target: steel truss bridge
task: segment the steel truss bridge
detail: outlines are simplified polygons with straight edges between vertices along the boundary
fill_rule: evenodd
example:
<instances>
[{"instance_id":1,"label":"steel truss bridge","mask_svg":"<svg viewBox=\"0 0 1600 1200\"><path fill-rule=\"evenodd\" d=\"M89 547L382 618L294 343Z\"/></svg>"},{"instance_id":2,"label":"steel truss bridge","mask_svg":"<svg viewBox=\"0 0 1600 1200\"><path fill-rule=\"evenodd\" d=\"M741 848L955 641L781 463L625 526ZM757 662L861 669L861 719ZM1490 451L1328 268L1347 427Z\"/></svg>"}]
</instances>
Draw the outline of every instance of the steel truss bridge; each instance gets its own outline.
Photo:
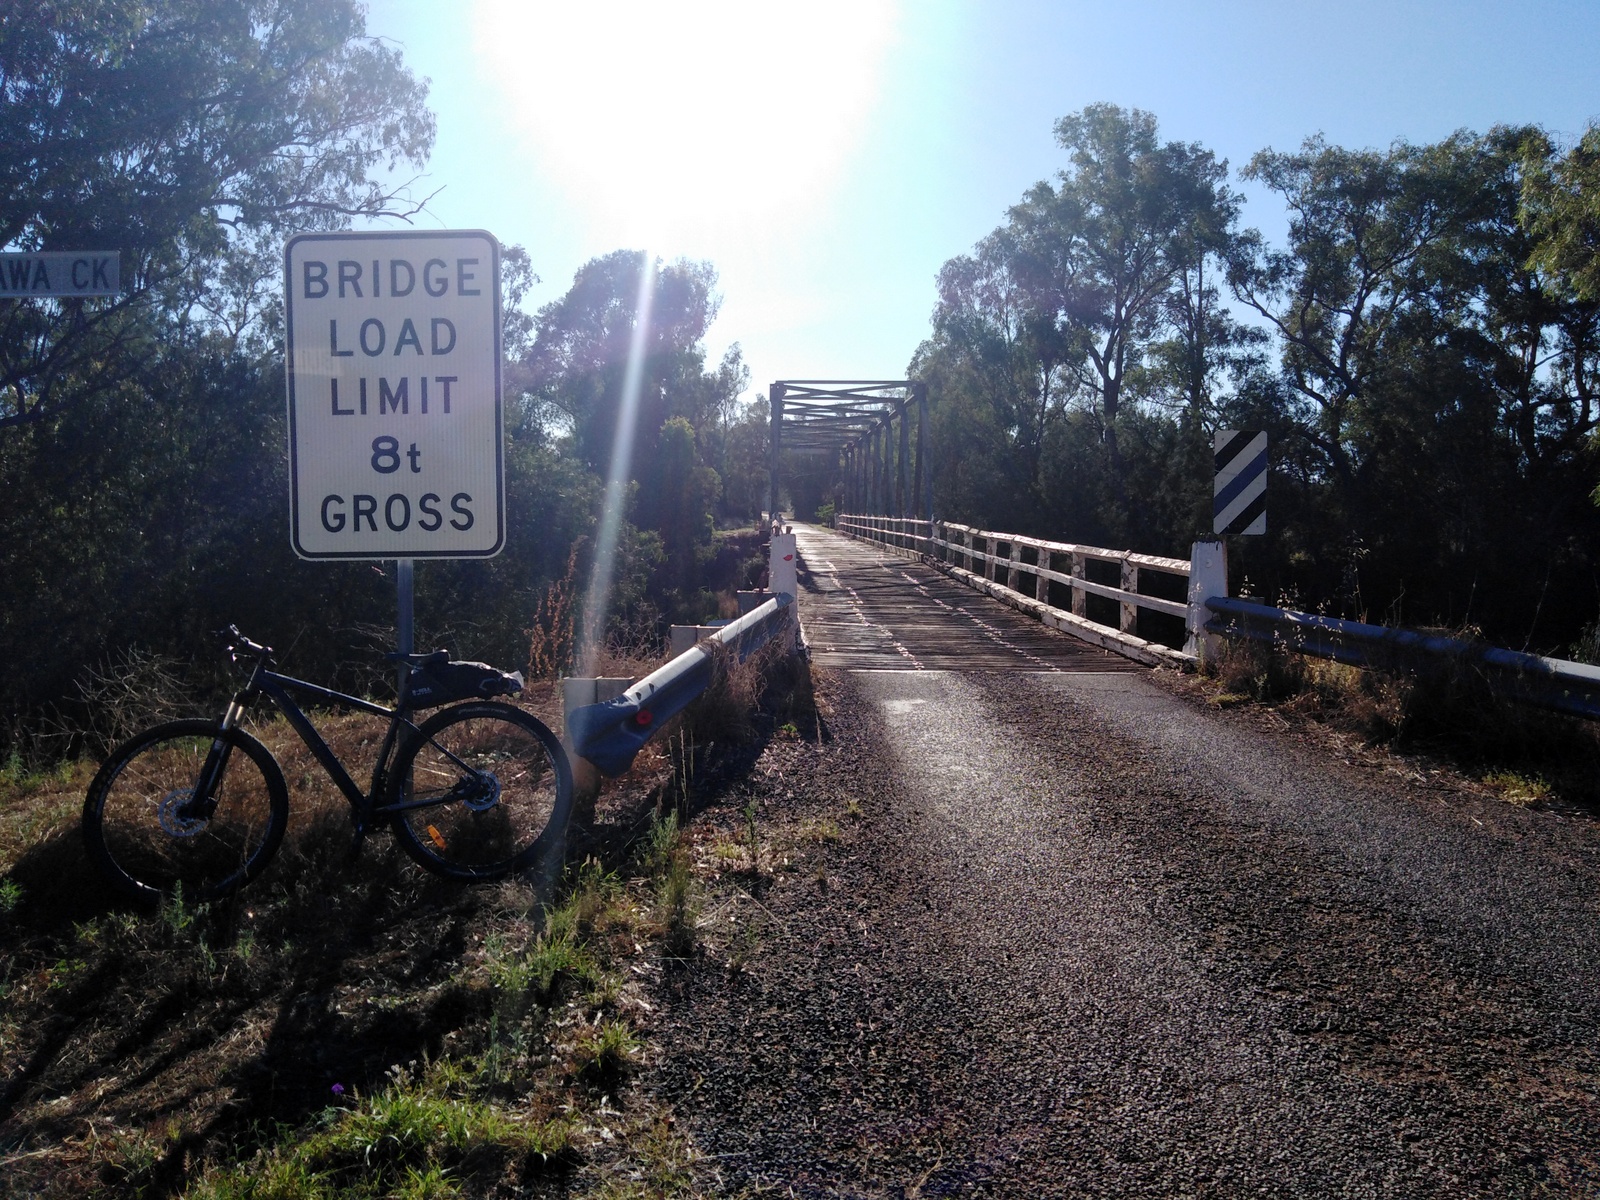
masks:
<instances>
[{"instance_id":1,"label":"steel truss bridge","mask_svg":"<svg viewBox=\"0 0 1600 1200\"><path fill-rule=\"evenodd\" d=\"M783 452L828 458L841 469L844 481L840 510L930 520L933 512L926 384L913 380L780 380L770 384L770 513L778 513ZM913 408L917 427L913 454L911 432Z\"/></svg>"}]
</instances>

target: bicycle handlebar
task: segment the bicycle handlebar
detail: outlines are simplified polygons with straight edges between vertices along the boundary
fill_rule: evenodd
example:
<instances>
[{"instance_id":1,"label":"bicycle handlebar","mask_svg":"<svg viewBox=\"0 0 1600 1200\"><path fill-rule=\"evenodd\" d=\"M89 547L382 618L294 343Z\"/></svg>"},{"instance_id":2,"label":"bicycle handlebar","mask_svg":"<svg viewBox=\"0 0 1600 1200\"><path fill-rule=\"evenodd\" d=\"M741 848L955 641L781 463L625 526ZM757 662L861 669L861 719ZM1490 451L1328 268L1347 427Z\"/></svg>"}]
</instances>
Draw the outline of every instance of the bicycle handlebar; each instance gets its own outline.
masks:
<instances>
[{"instance_id":1,"label":"bicycle handlebar","mask_svg":"<svg viewBox=\"0 0 1600 1200\"><path fill-rule=\"evenodd\" d=\"M218 636L224 641L227 651L235 661L241 656L268 660L273 653L272 648L255 642L239 631L236 625L230 624L226 629L217 631Z\"/></svg>"}]
</instances>

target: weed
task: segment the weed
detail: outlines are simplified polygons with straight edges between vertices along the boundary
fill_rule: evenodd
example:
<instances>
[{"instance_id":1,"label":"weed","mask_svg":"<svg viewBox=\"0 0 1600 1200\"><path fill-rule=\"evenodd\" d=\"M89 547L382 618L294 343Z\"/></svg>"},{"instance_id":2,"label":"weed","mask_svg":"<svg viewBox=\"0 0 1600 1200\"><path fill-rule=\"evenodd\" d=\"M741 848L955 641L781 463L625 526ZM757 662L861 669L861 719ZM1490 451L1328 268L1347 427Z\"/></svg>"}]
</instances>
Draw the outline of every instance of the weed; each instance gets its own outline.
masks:
<instances>
[{"instance_id":1,"label":"weed","mask_svg":"<svg viewBox=\"0 0 1600 1200\"><path fill-rule=\"evenodd\" d=\"M763 928L759 921L753 920L742 927L730 945L728 964L729 973L734 975L741 974L760 946Z\"/></svg>"},{"instance_id":2,"label":"weed","mask_svg":"<svg viewBox=\"0 0 1600 1200\"><path fill-rule=\"evenodd\" d=\"M847 816L853 821L860 821L863 817L863 811L858 800L852 798L847 801L845 811Z\"/></svg>"},{"instance_id":3,"label":"weed","mask_svg":"<svg viewBox=\"0 0 1600 1200\"><path fill-rule=\"evenodd\" d=\"M658 882L658 910L660 922L665 932L664 950L670 955L685 957L691 952L695 943L698 908L694 898L694 884L686 854L675 854Z\"/></svg>"},{"instance_id":4,"label":"weed","mask_svg":"<svg viewBox=\"0 0 1600 1200\"><path fill-rule=\"evenodd\" d=\"M448 1197L464 1194L455 1179L483 1169L485 1174L500 1175L497 1165L513 1158L546 1160L569 1153L572 1127L564 1118L541 1123L518 1120L486 1102L446 1095L437 1077L430 1076L415 1084L396 1084L348 1109L325 1109L313 1133L286 1131L285 1141L253 1162L215 1171L188 1193L191 1200L315 1200L336 1196Z\"/></svg>"},{"instance_id":5,"label":"weed","mask_svg":"<svg viewBox=\"0 0 1600 1200\"><path fill-rule=\"evenodd\" d=\"M448 1200L461 1195L459 1188L448 1178L449 1172L434 1164L423 1170L408 1167L406 1175L395 1195L397 1200Z\"/></svg>"},{"instance_id":6,"label":"weed","mask_svg":"<svg viewBox=\"0 0 1600 1200\"><path fill-rule=\"evenodd\" d=\"M572 933L564 932L556 936L542 935L525 951L513 954L491 953L487 966L490 982L499 994L499 1011L518 1017L532 1000L547 1001L551 999L560 981L569 979L581 985L593 985L602 981L604 973L589 952Z\"/></svg>"},{"instance_id":7,"label":"weed","mask_svg":"<svg viewBox=\"0 0 1600 1200\"><path fill-rule=\"evenodd\" d=\"M46 990L55 990L66 987L70 983L73 976L83 971L87 965L83 959L63 959L56 962L49 970L49 981Z\"/></svg>"},{"instance_id":8,"label":"weed","mask_svg":"<svg viewBox=\"0 0 1600 1200\"><path fill-rule=\"evenodd\" d=\"M665 949L670 955L685 956L693 949L698 911L694 899L694 883L687 850L683 845L676 812L654 818L645 840L641 861L642 868L655 882L658 922L665 933Z\"/></svg>"},{"instance_id":9,"label":"weed","mask_svg":"<svg viewBox=\"0 0 1600 1200\"><path fill-rule=\"evenodd\" d=\"M625 1021L614 1019L606 1021L580 1037L577 1047L579 1074L589 1081L603 1085L614 1085L621 1077L633 1056L643 1047Z\"/></svg>"},{"instance_id":10,"label":"weed","mask_svg":"<svg viewBox=\"0 0 1600 1200\"><path fill-rule=\"evenodd\" d=\"M842 837L839 825L831 818L809 818L802 822L797 832L800 842L837 842Z\"/></svg>"},{"instance_id":11,"label":"weed","mask_svg":"<svg viewBox=\"0 0 1600 1200\"><path fill-rule=\"evenodd\" d=\"M626 901L626 890L616 874L604 870L599 863L591 858L579 866L575 883L561 904L550 910L546 917L545 936L553 938L563 936L581 938L591 933L627 925L632 915Z\"/></svg>"},{"instance_id":12,"label":"weed","mask_svg":"<svg viewBox=\"0 0 1600 1200\"><path fill-rule=\"evenodd\" d=\"M1547 799L1551 793L1551 787L1543 777L1536 775L1526 775L1511 771L1495 771L1484 775L1484 782L1498 790L1504 798L1512 803L1525 806L1537 804Z\"/></svg>"},{"instance_id":13,"label":"weed","mask_svg":"<svg viewBox=\"0 0 1600 1200\"><path fill-rule=\"evenodd\" d=\"M177 937L187 934L200 918L208 912L208 906L203 904L192 906L187 903L183 895L181 882L175 885L172 893L162 899L160 909L160 918L170 933Z\"/></svg>"},{"instance_id":14,"label":"weed","mask_svg":"<svg viewBox=\"0 0 1600 1200\"><path fill-rule=\"evenodd\" d=\"M0 914L9 915L16 909L23 895L23 890L21 886L15 879L0 880Z\"/></svg>"},{"instance_id":15,"label":"weed","mask_svg":"<svg viewBox=\"0 0 1600 1200\"><path fill-rule=\"evenodd\" d=\"M528 635L530 639L528 674L530 679L555 678L570 668L575 660L578 608L576 601L580 571L580 555L587 543L587 538L579 538L570 551L564 575L549 585L540 600L534 616L534 624Z\"/></svg>"},{"instance_id":16,"label":"weed","mask_svg":"<svg viewBox=\"0 0 1600 1200\"><path fill-rule=\"evenodd\" d=\"M677 812L668 812L654 817L645 839L640 865L646 874L653 877L662 875L667 869L680 844L681 838Z\"/></svg>"}]
</instances>

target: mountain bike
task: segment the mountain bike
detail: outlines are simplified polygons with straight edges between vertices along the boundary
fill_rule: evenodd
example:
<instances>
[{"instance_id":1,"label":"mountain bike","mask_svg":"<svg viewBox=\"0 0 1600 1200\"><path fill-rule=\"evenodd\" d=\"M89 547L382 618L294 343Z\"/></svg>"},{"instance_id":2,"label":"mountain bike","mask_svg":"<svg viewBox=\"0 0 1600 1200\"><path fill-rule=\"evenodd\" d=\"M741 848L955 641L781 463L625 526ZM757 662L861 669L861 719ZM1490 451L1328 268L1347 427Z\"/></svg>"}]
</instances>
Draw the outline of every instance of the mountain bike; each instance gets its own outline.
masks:
<instances>
[{"instance_id":1,"label":"mountain bike","mask_svg":"<svg viewBox=\"0 0 1600 1200\"><path fill-rule=\"evenodd\" d=\"M230 627L221 633L232 661L250 667L249 681L232 699L220 720L178 720L147 729L115 749L90 784L83 809L83 831L91 859L117 889L133 900L150 902L180 890L184 900L211 900L227 895L262 873L280 847L288 821L288 789L282 769L268 748L238 725L249 707L263 695L278 709L349 803L354 827L352 858L369 831L387 821L404 852L433 874L469 881L498 879L528 868L550 847L560 845L571 813L573 785L570 764L557 738L542 722L511 704L488 698L521 690L520 674L505 675L481 663L450 662L448 652L385 655L406 668L394 709L275 672L273 651ZM364 792L289 692L389 720L368 787ZM417 723L416 710L463 699Z\"/></svg>"}]
</instances>

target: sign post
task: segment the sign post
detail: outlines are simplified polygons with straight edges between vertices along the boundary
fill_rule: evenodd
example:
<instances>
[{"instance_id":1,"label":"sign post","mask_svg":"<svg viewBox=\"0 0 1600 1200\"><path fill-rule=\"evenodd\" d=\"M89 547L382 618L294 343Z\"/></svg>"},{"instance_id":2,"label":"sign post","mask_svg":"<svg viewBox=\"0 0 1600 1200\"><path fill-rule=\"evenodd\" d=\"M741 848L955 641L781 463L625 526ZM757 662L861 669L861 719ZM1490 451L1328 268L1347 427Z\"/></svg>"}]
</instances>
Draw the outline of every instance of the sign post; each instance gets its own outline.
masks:
<instances>
[{"instance_id":1,"label":"sign post","mask_svg":"<svg viewBox=\"0 0 1600 1200\"><path fill-rule=\"evenodd\" d=\"M498 554L504 545L503 429L500 380L501 322L498 242L483 230L298 234L286 246L287 387L291 489L291 542L299 557L315 560L392 559L399 563L401 642L409 642L411 559L484 558Z\"/></svg>"}]
</instances>

